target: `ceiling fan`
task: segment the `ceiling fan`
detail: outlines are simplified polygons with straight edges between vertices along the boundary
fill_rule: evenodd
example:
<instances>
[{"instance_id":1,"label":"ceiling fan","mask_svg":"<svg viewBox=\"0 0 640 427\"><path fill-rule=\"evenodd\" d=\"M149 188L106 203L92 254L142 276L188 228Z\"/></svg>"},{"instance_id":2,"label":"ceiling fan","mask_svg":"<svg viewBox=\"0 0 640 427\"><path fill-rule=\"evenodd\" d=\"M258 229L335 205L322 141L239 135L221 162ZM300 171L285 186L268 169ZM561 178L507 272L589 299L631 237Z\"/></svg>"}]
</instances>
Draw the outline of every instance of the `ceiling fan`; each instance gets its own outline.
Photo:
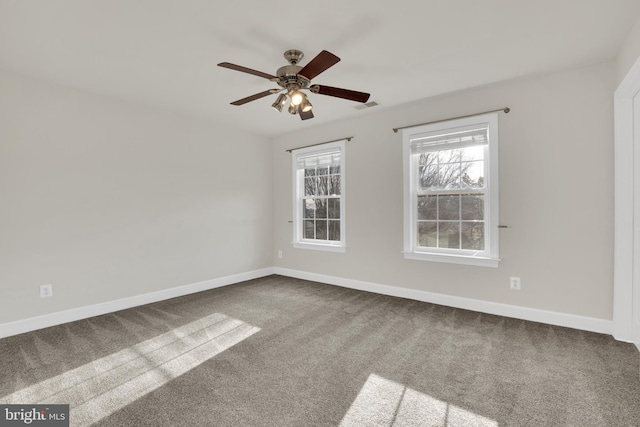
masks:
<instances>
[{"instance_id":1,"label":"ceiling fan","mask_svg":"<svg viewBox=\"0 0 640 427\"><path fill-rule=\"evenodd\" d=\"M303 121L314 117L312 110L313 107L303 90L308 90L313 93L366 103L369 98L370 94L341 88L315 84L311 85L311 80L340 61L339 57L325 50L321 52L304 67L297 65L304 55L300 50L286 50L283 55L290 65L282 66L276 71L276 75L269 74L227 62L217 64L218 66L247 73L267 79L277 84L281 87L267 90L230 103L234 105L241 105L273 94L280 93L271 107L281 112L286 103L290 100L288 111L292 114L298 114Z\"/></svg>"}]
</instances>

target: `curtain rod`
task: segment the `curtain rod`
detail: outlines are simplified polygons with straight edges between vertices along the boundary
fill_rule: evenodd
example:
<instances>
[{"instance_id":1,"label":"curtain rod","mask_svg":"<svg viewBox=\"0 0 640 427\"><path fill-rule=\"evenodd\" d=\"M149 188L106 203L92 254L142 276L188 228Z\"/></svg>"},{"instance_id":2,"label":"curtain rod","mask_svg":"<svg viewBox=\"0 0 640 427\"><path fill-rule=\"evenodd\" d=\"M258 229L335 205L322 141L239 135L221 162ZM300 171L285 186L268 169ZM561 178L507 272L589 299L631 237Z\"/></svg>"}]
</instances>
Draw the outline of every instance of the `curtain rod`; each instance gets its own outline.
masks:
<instances>
[{"instance_id":1,"label":"curtain rod","mask_svg":"<svg viewBox=\"0 0 640 427\"><path fill-rule=\"evenodd\" d=\"M318 143L294 148L285 150L285 151L290 153L295 150L312 147L315 146L322 145L330 143L344 140L349 141L354 137L352 136L348 136L350 137L346 137L334 140Z\"/></svg>"},{"instance_id":2,"label":"curtain rod","mask_svg":"<svg viewBox=\"0 0 640 427\"><path fill-rule=\"evenodd\" d=\"M428 122L395 128L393 128L394 133L398 133L398 130L415 127L425 125L437 123L452 120L466 118L475 116L489 113L502 111L509 114L510 110L509 106L501 109L492 110L479 113L461 116L451 118L432 121Z\"/></svg>"}]
</instances>

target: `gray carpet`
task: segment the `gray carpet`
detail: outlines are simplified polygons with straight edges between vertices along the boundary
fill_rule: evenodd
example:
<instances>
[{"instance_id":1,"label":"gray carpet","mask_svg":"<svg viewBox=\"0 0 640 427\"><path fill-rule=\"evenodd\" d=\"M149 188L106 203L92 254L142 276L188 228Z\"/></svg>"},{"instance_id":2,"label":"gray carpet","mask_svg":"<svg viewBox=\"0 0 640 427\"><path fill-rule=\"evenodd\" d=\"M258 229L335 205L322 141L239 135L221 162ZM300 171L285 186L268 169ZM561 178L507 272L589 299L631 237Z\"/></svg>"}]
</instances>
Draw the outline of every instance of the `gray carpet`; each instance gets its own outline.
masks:
<instances>
[{"instance_id":1,"label":"gray carpet","mask_svg":"<svg viewBox=\"0 0 640 427\"><path fill-rule=\"evenodd\" d=\"M640 356L635 347L604 335L483 314L284 277L273 276L28 333L0 340L0 403L71 403L71 425L128 426L371 426L433 425L437 426L640 426Z\"/></svg>"}]
</instances>

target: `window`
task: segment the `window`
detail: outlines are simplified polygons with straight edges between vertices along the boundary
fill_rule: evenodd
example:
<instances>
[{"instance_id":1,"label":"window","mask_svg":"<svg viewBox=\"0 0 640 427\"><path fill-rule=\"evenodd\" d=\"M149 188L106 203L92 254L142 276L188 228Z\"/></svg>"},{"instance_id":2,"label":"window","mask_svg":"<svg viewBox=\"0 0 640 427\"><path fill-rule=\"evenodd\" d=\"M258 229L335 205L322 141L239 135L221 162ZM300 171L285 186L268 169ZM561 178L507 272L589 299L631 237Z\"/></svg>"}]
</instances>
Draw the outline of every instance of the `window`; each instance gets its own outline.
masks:
<instances>
[{"instance_id":1,"label":"window","mask_svg":"<svg viewBox=\"0 0 640 427\"><path fill-rule=\"evenodd\" d=\"M294 247L345 252L345 218L344 187L345 183L344 174L344 141L339 141L301 149L293 151L294 215Z\"/></svg>"},{"instance_id":2,"label":"window","mask_svg":"<svg viewBox=\"0 0 640 427\"><path fill-rule=\"evenodd\" d=\"M404 178L404 258L498 267L498 161L497 114L493 113L410 128L403 131Z\"/></svg>"}]
</instances>

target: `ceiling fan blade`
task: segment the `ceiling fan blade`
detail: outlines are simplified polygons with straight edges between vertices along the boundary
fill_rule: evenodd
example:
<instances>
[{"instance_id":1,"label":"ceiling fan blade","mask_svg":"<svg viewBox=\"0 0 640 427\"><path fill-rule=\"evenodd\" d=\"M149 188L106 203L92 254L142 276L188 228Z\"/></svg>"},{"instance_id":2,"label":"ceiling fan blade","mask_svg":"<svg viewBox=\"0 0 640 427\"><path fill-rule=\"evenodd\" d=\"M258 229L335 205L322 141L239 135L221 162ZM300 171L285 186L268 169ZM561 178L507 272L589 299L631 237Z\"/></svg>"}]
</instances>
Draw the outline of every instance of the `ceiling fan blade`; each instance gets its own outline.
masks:
<instances>
[{"instance_id":1,"label":"ceiling fan blade","mask_svg":"<svg viewBox=\"0 0 640 427\"><path fill-rule=\"evenodd\" d=\"M308 112L304 112L301 110L300 109L299 113L301 120L305 120L313 118L314 116L313 112L310 109Z\"/></svg>"},{"instance_id":2,"label":"ceiling fan blade","mask_svg":"<svg viewBox=\"0 0 640 427\"><path fill-rule=\"evenodd\" d=\"M238 106L264 97L269 95L273 93L273 89L255 94L239 100L232 102L231 101L231 105L236 105Z\"/></svg>"},{"instance_id":3,"label":"ceiling fan blade","mask_svg":"<svg viewBox=\"0 0 640 427\"><path fill-rule=\"evenodd\" d=\"M257 76L267 79L271 80L275 79L276 81L279 77L266 73L265 73L245 67L230 63L226 62L221 63L217 64L218 66L234 70L239 71Z\"/></svg>"},{"instance_id":4,"label":"ceiling fan blade","mask_svg":"<svg viewBox=\"0 0 640 427\"><path fill-rule=\"evenodd\" d=\"M346 99L364 103L368 101L370 94L356 91L333 87L329 86L317 85L312 85L310 88L312 92L324 95Z\"/></svg>"},{"instance_id":5,"label":"ceiling fan blade","mask_svg":"<svg viewBox=\"0 0 640 427\"><path fill-rule=\"evenodd\" d=\"M304 67L297 73L303 76L310 80L311 80L334 65L341 60L340 58L333 54L325 50L323 50L315 57Z\"/></svg>"}]
</instances>

